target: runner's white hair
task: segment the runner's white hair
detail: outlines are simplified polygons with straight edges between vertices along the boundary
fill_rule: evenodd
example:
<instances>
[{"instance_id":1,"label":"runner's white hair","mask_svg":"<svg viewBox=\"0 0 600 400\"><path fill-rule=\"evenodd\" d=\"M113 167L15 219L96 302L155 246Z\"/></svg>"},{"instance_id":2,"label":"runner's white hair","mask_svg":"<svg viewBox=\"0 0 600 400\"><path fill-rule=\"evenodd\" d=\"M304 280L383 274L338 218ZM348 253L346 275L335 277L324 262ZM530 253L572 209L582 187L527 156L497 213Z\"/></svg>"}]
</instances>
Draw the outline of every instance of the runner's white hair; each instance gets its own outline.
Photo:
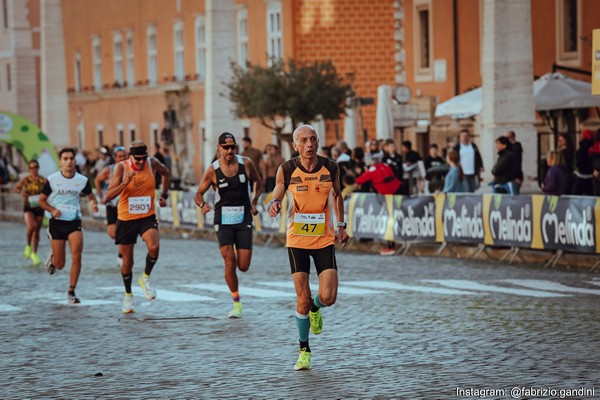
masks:
<instances>
[{"instance_id":1,"label":"runner's white hair","mask_svg":"<svg viewBox=\"0 0 600 400\"><path fill-rule=\"evenodd\" d=\"M302 130L307 129L311 130L316 136L317 133L315 129L312 125L308 124L304 124L299 126L293 131L293 142L296 143L297 141L297 133L298 133Z\"/></svg>"}]
</instances>

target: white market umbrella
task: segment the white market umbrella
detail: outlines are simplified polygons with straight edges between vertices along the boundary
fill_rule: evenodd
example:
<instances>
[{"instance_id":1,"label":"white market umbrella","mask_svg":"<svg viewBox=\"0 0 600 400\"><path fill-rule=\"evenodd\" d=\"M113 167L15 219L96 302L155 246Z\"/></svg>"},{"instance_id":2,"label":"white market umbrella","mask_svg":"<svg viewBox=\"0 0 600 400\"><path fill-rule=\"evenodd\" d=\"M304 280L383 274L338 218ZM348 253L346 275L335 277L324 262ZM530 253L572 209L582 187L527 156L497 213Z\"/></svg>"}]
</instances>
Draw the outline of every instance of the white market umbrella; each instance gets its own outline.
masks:
<instances>
[{"instance_id":1,"label":"white market umbrella","mask_svg":"<svg viewBox=\"0 0 600 400\"><path fill-rule=\"evenodd\" d=\"M586 82L568 77L560 73L546 73L533 83L533 90L536 111L545 111L565 109L596 107L600 107L600 96L591 95L591 84ZM442 117L446 116L454 118L465 118L480 114L482 110L482 100L483 92L482 88L478 88L454 97L438 105L435 112L435 117Z\"/></svg>"},{"instance_id":2,"label":"white market umbrella","mask_svg":"<svg viewBox=\"0 0 600 400\"><path fill-rule=\"evenodd\" d=\"M482 98L483 92L482 88L478 88L456 96L436 106L435 115L436 118L448 116L454 118L466 118L480 114L482 110Z\"/></svg>"},{"instance_id":3,"label":"white market umbrella","mask_svg":"<svg viewBox=\"0 0 600 400\"><path fill-rule=\"evenodd\" d=\"M600 107L600 96L592 95L591 88L591 84L587 82L570 78L560 73L555 72L545 74L534 82L533 87L536 106L536 111L544 111L566 109Z\"/></svg>"},{"instance_id":4,"label":"white market umbrella","mask_svg":"<svg viewBox=\"0 0 600 400\"><path fill-rule=\"evenodd\" d=\"M344 140L350 149L354 149L357 145L356 112L354 108L350 107L351 108L346 108L346 115L344 119Z\"/></svg>"},{"instance_id":5,"label":"white market umbrella","mask_svg":"<svg viewBox=\"0 0 600 400\"><path fill-rule=\"evenodd\" d=\"M384 139L393 138L393 125L392 104L391 87L388 85L382 85L378 87L378 90L376 116L376 139Z\"/></svg>"}]
</instances>

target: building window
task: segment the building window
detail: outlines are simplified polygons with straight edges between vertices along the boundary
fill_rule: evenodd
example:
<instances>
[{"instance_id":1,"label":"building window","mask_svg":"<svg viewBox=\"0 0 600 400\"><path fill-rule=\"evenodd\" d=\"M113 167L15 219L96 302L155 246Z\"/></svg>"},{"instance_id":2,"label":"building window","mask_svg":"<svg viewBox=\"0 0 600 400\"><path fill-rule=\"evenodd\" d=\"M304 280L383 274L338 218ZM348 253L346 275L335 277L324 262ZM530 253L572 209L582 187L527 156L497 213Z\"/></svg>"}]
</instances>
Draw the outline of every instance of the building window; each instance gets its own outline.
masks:
<instances>
[{"instance_id":1,"label":"building window","mask_svg":"<svg viewBox=\"0 0 600 400\"><path fill-rule=\"evenodd\" d=\"M133 32L129 31L131 32L127 32L126 39L126 52L127 74L127 82L129 86L135 86L135 65L134 58L135 54L134 51Z\"/></svg>"},{"instance_id":2,"label":"building window","mask_svg":"<svg viewBox=\"0 0 600 400\"><path fill-rule=\"evenodd\" d=\"M157 42L156 27L152 26L148 28L147 35L147 52L148 74L148 82L151 84L155 84L157 81L157 73L158 75L157 66Z\"/></svg>"},{"instance_id":3,"label":"building window","mask_svg":"<svg viewBox=\"0 0 600 400\"><path fill-rule=\"evenodd\" d=\"M414 44L415 82L432 80L432 66L433 62L432 45L432 40L433 36L431 20L432 17L430 0L415 0L413 9L414 21Z\"/></svg>"},{"instance_id":4,"label":"building window","mask_svg":"<svg viewBox=\"0 0 600 400\"><path fill-rule=\"evenodd\" d=\"M175 71L175 76L177 80L184 80L185 76L184 57L184 41L183 22L179 22L175 23L173 30L174 40L174 49Z\"/></svg>"},{"instance_id":5,"label":"building window","mask_svg":"<svg viewBox=\"0 0 600 400\"><path fill-rule=\"evenodd\" d=\"M104 139L103 134L104 128L103 130L103 125L97 125L96 129L98 141L98 146L103 146L104 144Z\"/></svg>"},{"instance_id":6,"label":"building window","mask_svg":"<svg viewBox=\"0 0 600 400\"><path fill-rule=\"evenodd\" d=\"M3 20L3 25L4 29L8 29L9 27L8 5L8 0L2 0L2 4Z\"/></svg>"},{"instance_id":7,"label":"building window","mask_svg":"<svg viewBox=\"0 0 600 400\"><path fill-rule=\"evenodd\" d=\"M74 81L74 88L75 92L80 92L81 90L81 57L79 52L77 51L75 54L75 63L74 74L75 72Z\"/></svg>"},{"instance_id":8,"label":"building window","mask_svg":"<svg viewBox=\"0 0 600 400\"><path fill-rule=\"evenodd\" d=\"M248 16L247 9L239 9L237 16L237 28L238 60L238 64L245 68L248 61Z\"/></svg>"},{"instance_id":9,"label":"building window","mask_svg":"<svg viewBox=\"0 0 600 400\"><path fill-rule=\"evenodd\" d=\"M123 41L121 33L115 33L113 36L113 60L114 76L114 80L116 85L122 86L123 82L123 50L122 41Z\"/></svg>"},{"instance_id":10,"label":"building window","mask_svg":"<svg viewBox=\"0 0 600 400\"><path fill-rule=\"evenodd\" d=\"M101 42L99 37L95 37L92 41L93 57L93 77L94 87L97 91L102 89L102 70L101 47Z\"/></svg>"},{"instance_id":11,"label":"building window","mask_svg":"<svg viewBox=\"0 0 600 400\"><path fill-rule=\"evenodd\" d=\"M124 127L122 124L118 124L117 126L117 130L118 142L120 145L125 145L124 136Z\"/></svg>"},{"instance_id":12,"label":"building window","mask_svg":"<svg viewBox=\"0 0 600 400\"><path fill-rule=\"evenodd\" d=\"M581 47L579 41L581 34L581 0L557 0L557 43L558 61L573 65L579 65L581 60Z\"/></svg>"},{"instance_id":13,"label":"building window","mask_svg":"<svg viewBox=\"0 0 600 400\"><path fill-rule=\"evenodd\" d=\"M128 143L134 142L136 139L136 127L134 124L130 124L129 126L129 130L130 142Z\"/></svg>"},{"instance_id":14,"label":"building window","mask_svg":"<svg viewBox=\"0 0 600 400\"><path fill-rule=\"evenodd\" d=\"M281 18L282 10L280 1L268 3L267 10L267 40L268 62L270 66L283 58L282 45L282 29Z\"/></svg>"},{"instance_id":15,"label":"building window","mask_svg":"<svg viewBox=\"0 0 600 400\"><path fill-rule=\"evenodd\" d=\"M195 21L195 39L196 61L196 78L200 80L204 80L206 72L206 31L205 18L202 16L198 16Z\"/></svg>"},{"instance_id":16,"label":"building window","mask_svg":"<svg viewBox=\"0 0 600 400\"><path fill-rule=\"evenodd\" d=\"M153 123L150 123L150 137L151 137L154 148L156 148L156 145L159 144L160 139L159 136L159 124L155 122L151 122Z\"/></svg>"},{"instance_id":17,"label":"building window","mask_svg":"<svg viewBox=\"0 0 600 400\"><path fill-rule=\"evenodd\" d=\"M11 64L7 62L6 67L7 85L7 89L9 92L12 91L12 79L11 68Z\"/></svg>"}]
</instances>

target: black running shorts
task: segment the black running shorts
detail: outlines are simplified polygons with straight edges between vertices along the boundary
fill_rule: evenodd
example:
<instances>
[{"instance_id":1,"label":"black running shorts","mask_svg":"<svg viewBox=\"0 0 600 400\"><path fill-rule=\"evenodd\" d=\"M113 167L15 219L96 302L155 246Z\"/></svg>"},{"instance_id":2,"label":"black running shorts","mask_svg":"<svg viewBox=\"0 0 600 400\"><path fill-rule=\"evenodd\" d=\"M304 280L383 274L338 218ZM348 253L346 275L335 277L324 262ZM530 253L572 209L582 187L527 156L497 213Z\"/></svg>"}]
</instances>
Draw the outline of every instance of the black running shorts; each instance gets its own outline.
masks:
<instances>
[{"instance_id":1,"label":"black running shorts","mask_svg":"<svg viewBox=\"0 0 600 400\"><path fill-rule=\"evenodd\" d=\"M33 207L25 206L24 209L24 213L30 212L31 213L36 217L43 217L44 215L44 209L43 209L40 207Z\"/></svg>"},{"instance_id":2,"label":"black running shorts","mask_svg":"<svg viewBox=\"0 0 600 400\"><path fill-rule=\"evenodd\" d=\"M231 245L235 245L236 249L245 249L252 250L252 246L253 236L252 227L243 224L241 225L215 225L215 229L220 247Z\"/></svg>"},{"instance_id":3,"label":"black running shorts","mask_svg":"<svg viewBox=\"0 0 600 400\"><path fill-rule=\"evenodd\" d=\"M107 225L109 225L116 224L118 217L117 207L116 207L108 205L106 207L106 215Z\"/></svg>"},{"instance_id":4,"label":"black running shorts","mask_svg":"<svg viewBox=\"0 0 600 400\"><path fill-rule=\"evenodd\" d=\"M120 244L125 245L137 243L137 237L142 235L149 229L158 229L158 222L155 215L151 215L147 217L139 219L125 221L117 219L116 225L115 244Z\"/></svg>"},{"instance_id":5,"label":"black running shorts","mask_svg":"<svg viewBox=\"0 0 600 400\"><path fill-rule=\"evenodd\" d=\"M291 270L292 274L298 272L310 273L310 257L312 257L318 274L327 269L333 269L337 270L337 266L335 256L335 248L333 244L324 248L318 249L305 249L288 247L288 252Z\"/></svg>"},{"instance_id":6,"label":"black running shorts","mask_svg":"<svg viewBox=\"0 0 600 400\"><path fill-rule=\"evenodd\" d=\"M71 221L67 221L59 220L53 218L49 220L48 235L50 240L68 240L68 236L72 233L78 231L82 231L81 219Z\"/></svg>"}]
</instances>

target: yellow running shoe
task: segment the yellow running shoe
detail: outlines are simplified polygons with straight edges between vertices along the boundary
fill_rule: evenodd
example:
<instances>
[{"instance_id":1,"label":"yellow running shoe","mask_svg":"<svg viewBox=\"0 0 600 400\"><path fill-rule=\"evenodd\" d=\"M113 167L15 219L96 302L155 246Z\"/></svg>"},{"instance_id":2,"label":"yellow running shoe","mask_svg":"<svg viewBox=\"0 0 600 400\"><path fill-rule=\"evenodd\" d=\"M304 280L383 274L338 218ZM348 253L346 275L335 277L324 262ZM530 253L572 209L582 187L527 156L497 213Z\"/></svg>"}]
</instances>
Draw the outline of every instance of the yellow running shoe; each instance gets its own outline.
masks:
<instances>
[{"instance_id":1,"label":"yellow running shoe","mask_svg":"<svg viewBox=\"0 0 600 400\"><path fill-rule=\"evenodd\" d=\"M231 318L241 318L242 310L242 303L237 301L235 301L232 310L229 312L228 317Z\"/></svg>"},{"instance_id":2,"label":"yellow running shoe","mask_svg":"<svg viewBox=\"0 0 600 400\"><path fill-rule=\"evenodd\" d=\"M302 348L299 355L298 359L294 367L294 370L298 371L299 370L309 370L311 367L311 352L307 351L307 349L306 348Z\"/></svg>"},{"instance_id":3,"label":"yellow running shoe","mask_svg":"<svg viewBox=\"0 0 600 400\"><path fill-rule=\"evenodd\" d=\"M30 258L32 253L32 250L30 245L26 245L23 254L23 258L26 259Z\"/></svg>"},{"instance_id":4,"label":"yellow running shoe","mask_svg":"<svg viewBox=\"0 0 600 400\"><path fill-rule=\"evenodd\" d=\"M310 330L313 334L317 335L321 333L323 328L323 323L320 309L315 312L309 312L310 324Z\"/></svg>"},{"instance_id":5,"label":"yellow running shoe","mask_svg":"<svg viewBox=\"0 0 600 400\"><path fill-rule=\"evenodd\" d=\"M40 259L36 253L31 253L31 259L34 266L36 266L40 264Z\"/></svg>"}]
</instances>

